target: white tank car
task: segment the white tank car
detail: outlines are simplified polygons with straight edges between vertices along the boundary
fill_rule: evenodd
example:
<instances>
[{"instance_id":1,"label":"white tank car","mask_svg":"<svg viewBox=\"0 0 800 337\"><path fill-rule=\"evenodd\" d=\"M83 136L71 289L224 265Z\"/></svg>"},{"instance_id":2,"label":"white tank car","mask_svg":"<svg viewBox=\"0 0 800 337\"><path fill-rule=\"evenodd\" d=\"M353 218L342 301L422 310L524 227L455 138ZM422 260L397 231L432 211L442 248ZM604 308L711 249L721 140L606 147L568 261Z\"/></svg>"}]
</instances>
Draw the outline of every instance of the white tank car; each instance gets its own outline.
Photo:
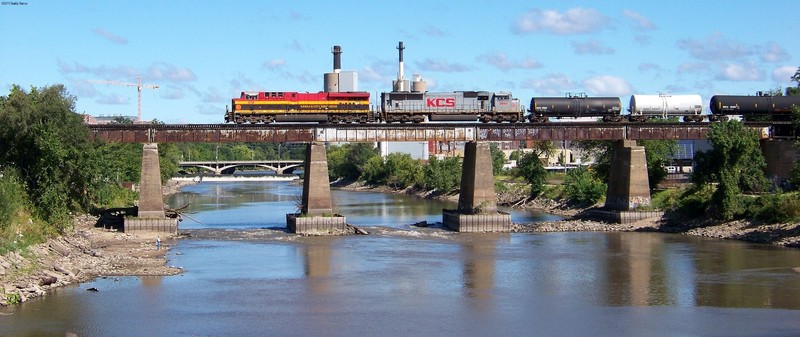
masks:
<instances>
[{"instance_id":1,"label":"white tank car","mask_svg":"<svg viewBox=\"0 0 800 337\"><path fill-rule=\"evenodd\" d=\"M658 95L631 95L629 108L631 121L643 121L649 118L654 117L666 118L676 116L683 117L683 121L691 121L700 122L705 118L701 114L703 109L701 95L679 95L662 94Z\"/></svg>"}]
</instances>

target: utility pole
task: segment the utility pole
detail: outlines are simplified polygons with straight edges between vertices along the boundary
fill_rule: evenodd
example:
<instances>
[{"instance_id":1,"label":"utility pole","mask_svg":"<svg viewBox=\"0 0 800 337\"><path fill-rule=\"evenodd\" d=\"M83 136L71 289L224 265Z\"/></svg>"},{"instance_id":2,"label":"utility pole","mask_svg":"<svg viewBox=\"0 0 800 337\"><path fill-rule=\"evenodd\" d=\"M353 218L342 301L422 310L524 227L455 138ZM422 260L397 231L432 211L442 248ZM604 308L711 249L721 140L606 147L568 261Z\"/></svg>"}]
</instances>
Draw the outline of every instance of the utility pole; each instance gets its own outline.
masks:
<instances>
[{"instance_id":1,"label":"utility pole","mask_svg":"<svg viewBox=\"0 0 800 337\"><path fill-rule=\"evenodd\" d=\"M153 89L159 88L158 85L143 85L141 82L141 76L137 74L137 83L131 83L111 81L93 80L86 80L89 82L94 83L98 83L114 85L127 86L133 86L137 87L138 94L137 97L137 122L142 121L141 102L142 98L141 97L143 87Z\"/></svg>"}]
</instances>

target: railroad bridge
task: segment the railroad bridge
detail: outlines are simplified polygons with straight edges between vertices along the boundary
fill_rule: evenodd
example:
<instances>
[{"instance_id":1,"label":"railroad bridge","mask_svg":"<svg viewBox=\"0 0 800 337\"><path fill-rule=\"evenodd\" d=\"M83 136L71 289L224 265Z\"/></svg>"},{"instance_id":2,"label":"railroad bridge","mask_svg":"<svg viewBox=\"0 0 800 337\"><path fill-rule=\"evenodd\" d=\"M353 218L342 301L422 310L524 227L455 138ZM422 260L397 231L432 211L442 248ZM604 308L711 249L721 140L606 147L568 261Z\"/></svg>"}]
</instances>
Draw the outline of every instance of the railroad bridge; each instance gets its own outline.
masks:
<instances>
[{"instance_id":1,"label":"railroad bridge","mask_svg":"<svg viewBox=\"0 0 800 337\"><path fill-rule=\"evenodd\" d=\"M324 142L386 142L453 141L466 142L459 202L457 210L443 210L443 222L453 230L464 232L511 231L510 215L497 211L488 141L617 140L611 176L608 184L606 208L621 211L628 211L651 203L644 148L636 145L636 140L653 140L706 139L711 127L711 123L571 123L513 124L439 123L435 124L282 124L256 125L200 124L164 125L88 125L94 138L112 142L144 143L140 204L140 213L163 218L163 203L158 162L157 143L182 142L296 142L307 143L306 157L302 165L305 169L301 214L287 214L287 224L290 230L298 233L321 232L346 228L345 216L333 216ZM772 134L778 125L768 122L746 123L749 128L757 130L761 136L768 167L786 159L787 142L772 142Z\"/></svg>"}]
</instances>

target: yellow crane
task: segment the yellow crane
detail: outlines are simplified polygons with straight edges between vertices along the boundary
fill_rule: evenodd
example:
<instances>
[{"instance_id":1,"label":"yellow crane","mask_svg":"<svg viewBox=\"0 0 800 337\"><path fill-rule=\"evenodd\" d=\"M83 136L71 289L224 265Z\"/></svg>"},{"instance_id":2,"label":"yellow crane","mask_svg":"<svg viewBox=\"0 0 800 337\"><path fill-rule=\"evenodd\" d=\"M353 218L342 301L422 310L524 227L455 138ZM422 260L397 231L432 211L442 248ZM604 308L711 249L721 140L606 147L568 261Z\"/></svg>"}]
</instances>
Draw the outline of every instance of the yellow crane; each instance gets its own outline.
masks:
<instances>
[{"instance_id":1,"label":"yellow crane","mask_svg":"<svg viewBox=\"0 0 800 337\"><path fill-rule=\"evenodd\" d=\"M114 85L127 86L133 86L137 87L138 94L137 103L137 122L141 121L142 117L141 106L141 99L142 87L146 88L155 89L159 88L158 85L143 85L141 82L141 76L137 74L137 83L130 83L113 81L95 80L86 80L89 82L94 83L98 83Z\"/></svg>"}]
</instances>

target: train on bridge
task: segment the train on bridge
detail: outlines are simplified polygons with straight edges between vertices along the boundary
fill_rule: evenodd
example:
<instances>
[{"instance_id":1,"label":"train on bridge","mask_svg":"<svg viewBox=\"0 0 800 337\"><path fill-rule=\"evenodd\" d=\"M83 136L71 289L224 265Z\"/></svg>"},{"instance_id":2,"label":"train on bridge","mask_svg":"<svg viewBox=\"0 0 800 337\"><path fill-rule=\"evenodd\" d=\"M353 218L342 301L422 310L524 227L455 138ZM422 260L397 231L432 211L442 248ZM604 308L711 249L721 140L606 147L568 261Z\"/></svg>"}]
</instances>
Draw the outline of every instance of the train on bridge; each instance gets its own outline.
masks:
<instances>
[{"instance_id":1,"label":"train on bridge","mask_svg":"<svg viewBox=\"0 0 800 337\"><path fill-rule=\"evenodd\" d=\"M381 92L377 106L370 106L370 93L356 90L354 85L345 88L339 84L340 77L350 84L355 81L356 76L341 76L341 47L333 46L334 72L325 74L325 91L316 93L285 91L268 92L264 91L242 92L240 96L232 99L230 109L226 108L225 123L246 123L299 122L341 123L415 123L449 121L474 122L518 122L541 123L560 119L593 118L608 122L640 122L655 118L666 119L677 117L686 122L694 122L726 120L735 115L750 119L757 117L773 121L786 121L790 119L793 106L800 106L800 96L772 96L759 93L754 96L728 95L714 95L707 106L709 111L704 113L704 106L700 95L673 95L669 94L647 95L631 95L627 113L623 112L620 97L590 97L584 94L576 95L568 94L562 97L532 97L527 112L520 100L508 92L492 91L472 91L430 92L419 75L415 75L410 83L403 75L403 41L398 44L399 56L398 78L393 81L392 92Z\"/></svg>"},{"instance_id":2,"label":"train on bridge","mask_svg":"<svg viewBox=\"0 0 800 337\"><path fill-rule=\"evenodd\" d=\"M791 119L793 105L800 107L800 96L777 96L761 95L751 96L729 95L716 95L711 98L708 107L711 113L705 113L700 95L631 95L628 114L623 114L621 100L617 97L589 97L585 95L567 95L563 97L532 97L529 110L525 111L519 99L506 92L474 91L457 91L453 92L386 92L381 94L381 103L379 108L370 108L370 94L366 92L327 92L311 93L289 92L242 92L241 97L232 99L232 110L226 111L225 122L245 123L300 122L340 123L415 123L445 121L479 122L521 122L540 123L567 118L596 118L605 122L640 122L652 119L681 118L684 122L723 121L733 116L740 116L746 120L758 117L773 121L786 121Z\"/></svg>"}]
</instances>

